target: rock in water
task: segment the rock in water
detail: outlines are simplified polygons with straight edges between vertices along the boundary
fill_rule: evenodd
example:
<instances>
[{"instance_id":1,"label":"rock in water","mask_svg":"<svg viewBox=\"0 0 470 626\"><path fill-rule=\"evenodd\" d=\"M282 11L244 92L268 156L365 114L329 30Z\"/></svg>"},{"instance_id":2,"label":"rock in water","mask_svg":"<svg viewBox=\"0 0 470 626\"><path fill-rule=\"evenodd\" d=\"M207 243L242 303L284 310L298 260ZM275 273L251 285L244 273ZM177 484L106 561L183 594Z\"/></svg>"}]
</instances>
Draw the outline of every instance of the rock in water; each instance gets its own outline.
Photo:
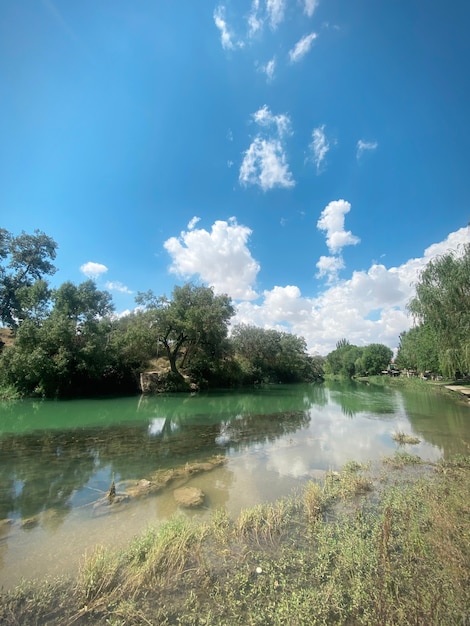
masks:
<instances>
[{"instance_id":1,"label":"rock in water","mask_svg":"<svg viewBox=\"0 0 470 626\"><path fill-rule=\"evenodd\" d=\"M196 487L183 487L174 490L174 497L177 503L181 506L186 508L190 508L197 507L203 504L204 498L204 494L202 490Z\"/></svg>"}]
</instances>

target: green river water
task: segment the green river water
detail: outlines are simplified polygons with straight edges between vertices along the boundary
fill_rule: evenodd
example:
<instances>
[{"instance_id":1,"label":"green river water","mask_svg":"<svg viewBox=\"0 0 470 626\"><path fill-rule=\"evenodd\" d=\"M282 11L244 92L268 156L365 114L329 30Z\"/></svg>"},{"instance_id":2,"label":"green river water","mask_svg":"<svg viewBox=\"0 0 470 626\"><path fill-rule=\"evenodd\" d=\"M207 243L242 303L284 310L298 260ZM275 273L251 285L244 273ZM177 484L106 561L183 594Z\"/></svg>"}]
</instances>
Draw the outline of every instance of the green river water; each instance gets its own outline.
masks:
<instances>
[{"instance_id":1,"label":"green river water","mask_svg":"<svg viewBox=\"0 0 470 626\"><path fill-rule=\"evenodd\" d=\"M221 391L189 395L145 396L92 400L56 401L21 401L0 403L0 586L8 588L25 578L45 578L76 572L81 559L97 545L125 546L135 534L179 511L172 490L181 484L200 487L205 493L205 507L184 513L202 519L221 506L234 516L242 509L287 495L307 481L321 478L326 470L339 468L348 460L377 461L399 449L391 436L398 431L418 436L422 443L403 448L431 462L454 454L470 454L470 405L444 395L354 383L329 383L313 385L281 385L246 391ZM114 477L116 484L148 478L154 471L206 460L214 455L223 455L225 462L214 470L177 482L155 495L98 510L93 504L105 495Z\"/></svg>"}]
</instances>

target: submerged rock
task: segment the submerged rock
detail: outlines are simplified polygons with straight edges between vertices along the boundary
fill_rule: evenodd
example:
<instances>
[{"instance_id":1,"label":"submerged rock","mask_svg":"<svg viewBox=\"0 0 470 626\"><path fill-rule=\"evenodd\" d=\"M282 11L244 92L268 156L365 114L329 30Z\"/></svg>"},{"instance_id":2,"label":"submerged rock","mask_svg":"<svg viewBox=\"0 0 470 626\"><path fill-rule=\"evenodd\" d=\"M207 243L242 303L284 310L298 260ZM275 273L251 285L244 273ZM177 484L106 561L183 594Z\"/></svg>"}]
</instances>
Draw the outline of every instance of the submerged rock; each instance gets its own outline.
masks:
<instances>
[{"instance_id":1,"label":"submerged rock","mask_svg":"<svg viewBox=\"0 0 470 626\"><path fill-rule=\"evenodd\" d=\"M7 518L0 520L0 537L2 537L9 534L14 524L14 520Z\"/></svg>"},{"instance_id":2,"label":"submerged rock","mask_svg":"<svg viewBox=\"0 0 470 626\"><path fill-rule=\"evenodd\" d=\"M39 524L39 520L37 515L29 518L23 518L21 521L21 528L24 529L30 529L35 527Z\"/></svg>"},{"instance_id":3,"label":"submerged rock","mask_svg":"<svg viewBox=\"0 0 470 626\"><path fill-rule=\"evenodd\" d=\"M174 497L177 503L181 506L187 508L191 508L200 506L203 504L205 495L203 491L196 487L182 487L174 490Z\"/></svg>"}]
</instances>

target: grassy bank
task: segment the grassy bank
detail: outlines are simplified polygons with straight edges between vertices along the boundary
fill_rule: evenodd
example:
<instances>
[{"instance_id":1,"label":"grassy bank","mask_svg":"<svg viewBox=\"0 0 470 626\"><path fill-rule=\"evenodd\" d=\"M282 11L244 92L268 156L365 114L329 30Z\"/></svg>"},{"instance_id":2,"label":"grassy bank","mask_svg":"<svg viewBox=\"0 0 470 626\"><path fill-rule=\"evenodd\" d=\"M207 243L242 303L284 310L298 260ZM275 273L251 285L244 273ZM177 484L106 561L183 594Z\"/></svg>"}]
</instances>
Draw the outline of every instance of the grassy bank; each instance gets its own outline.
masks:
<instances>
[{"instance_id":1,"label":"grassy bank","mask_svg":"<svg viewBox=\"0 0 470 626\"><path fill-rule=\"evenodd\" d=\"M373 478L364 466L349 462L340 473L330 471L322 484L310 482L302 492L290 498L244 511L233 521L222 511L216 512L209 523L195 524L181 516L141 535L123 553L99 549L85 559L75 581L55 581L38 585L26 584L0 597L0 624L77 624L135 625L140 624L233 625L398 624L465 624L470 617L470 458L461 458L432 467L421 465L417 457L402 454L385 460L382 468Z\"/></svg>"}]
</instances>

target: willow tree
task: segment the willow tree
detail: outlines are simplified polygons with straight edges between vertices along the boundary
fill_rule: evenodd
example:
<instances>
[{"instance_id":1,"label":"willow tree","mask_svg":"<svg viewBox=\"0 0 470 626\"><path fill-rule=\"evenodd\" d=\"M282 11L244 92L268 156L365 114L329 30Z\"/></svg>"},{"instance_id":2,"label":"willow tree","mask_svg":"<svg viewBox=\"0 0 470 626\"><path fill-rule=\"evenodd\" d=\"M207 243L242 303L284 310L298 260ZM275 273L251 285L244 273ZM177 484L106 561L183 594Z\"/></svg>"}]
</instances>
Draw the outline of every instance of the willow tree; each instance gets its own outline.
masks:
<instances>
[{"instance_id":1,"label":"willow tree","mask_svg":"<svg viewBox=\"0 0 470 626\"><path fill-rule=\"evenodd\" d=\"M420 275L416 288L416 294L408 307L419 323L428 324L430 328L435 334L441 368L444 374L453 375L456 371L465 372L470 372L470 244L466 243L456 251L451 251L430 261Z\"/></svg>"}]
</instances>

